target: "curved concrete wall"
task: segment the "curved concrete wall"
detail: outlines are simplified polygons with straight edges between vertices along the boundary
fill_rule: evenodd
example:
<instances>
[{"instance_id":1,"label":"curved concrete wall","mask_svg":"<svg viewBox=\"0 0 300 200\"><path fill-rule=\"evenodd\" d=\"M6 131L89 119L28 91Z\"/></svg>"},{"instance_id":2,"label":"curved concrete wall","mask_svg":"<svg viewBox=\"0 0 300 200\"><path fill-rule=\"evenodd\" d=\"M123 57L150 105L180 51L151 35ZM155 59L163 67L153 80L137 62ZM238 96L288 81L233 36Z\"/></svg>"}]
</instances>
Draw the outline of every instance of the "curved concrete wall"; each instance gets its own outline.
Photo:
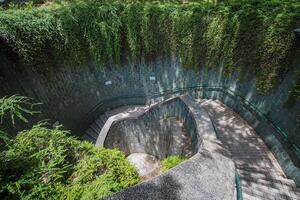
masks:
<instances>
[{"instance_id":1,"label":"curved concrete wall","mask_svg":"<svg viewBox=\"0 0 300 200\"><path fill-rule=\"evenodd\" d=\"M185 103L183 103L181 99L176 97L150 107L149 109L137 117L131 118L125 118L120 121L115 122L110 128L107 134L102 136L100 133L99 137L106 137L105 139L104 146L108 148L119 148L127 155L134 153L146 153L162 159L169 155L181 155L185 153L182 151L183 145L190 145L185 147L191 151L189 156L193 155L197 152L201 142L196 131L196 126L195 121L191 113ZM175 118L182 123L186 133L186 137L185 140L189 140L192 142L183 144L182 145L180 136L183 134L181 130L171 130L170 118ZM177 145L176 140L181 143ZM179 131L179 135L174 133Z\"/></svg>"},{"instance_id":2,"label":"curved concrete wall","mask_svg":"<svg viewBox=\"0 0 300 200\"><path fill-rule=\"evenodd\" d=\"M10 59L0 54L0 96L18 93L32 97L44 104L41 108L46 117L58 121L79 135L81 131L85 130L99 112L106 108L127 104L142 104L154 94L159 95L159 93L175 92L179 89L185 90L199 85L212 86L221 86L229 88L239 94L258 107L263 113L267 115L281 127L294 137L300 137L295 133L299 132L300 126L296 117L300 113L299 104L290 109L283 108L283 104L287 98L291 86L295 80L295 71L300 65L295 63L295 69L290 71L280 86L272 93L265 95L259 94L255 89L255 80L241 82L235 77L225 78L221 75L222 71L222 65L217 71L209 70L195 71L193 70L183 69L177 60L160 61L150 64L146 64L142 62L139 64L130 64L122 66L112 66L105 68L98 68L92 63L83 68L58 66L46 75L41 74L29 68L16 66ZM111 98L118 98L118 100L112 102Z\"/></svg>"},{"instance_id":3,"label":"curved concrete wall","mask_svg":"<svg viewBox=\"0 0 300 200\"><path fill-rule=\"evenodd\" d=\"M48 118L61 123L67 128L72 130L74 134L81 135L86 128L96 119L98 115L106 109L128 104L144 104L156 97L186 91L191 91L199 90L199 86L204 86L197 96L208 98L219 98L230 106L240 105L237 109L245 118L249 107L256 107L251 112L259 115L261 123L256 128L261 135L272 133L269 139L273 146L279 141L291 156L295 164L299 166L300 148L300 125L299 121L300 107L299 103L290 109L283 106L288 96L291 87L295 81L295 71L300 67L299 60L295 60L293 70L289 71L286 77L276 90L266 95L259 94L255 88L255 79L240 82L236 75L229 78L222 77L222 66L215 70L202 69L198 71L182 68L177 59L160 61L150 64L146 64L142 61L138 64L129 64L122 66L111 66L99 69L92 62L84 68L56 66L54 70L49 72L47 76L39 73L29 68L16 66L7 56L0 54L0 96L9 95L17 93L32 97L45 104L41 107L43 114L40 119ZM223 98L218 88L232 91L232 94L227 97ZM283 161L286 160L286 155L281 155ZM250 102L248 105L241 103L243 101Z\"/></svg>"}]
</instances>

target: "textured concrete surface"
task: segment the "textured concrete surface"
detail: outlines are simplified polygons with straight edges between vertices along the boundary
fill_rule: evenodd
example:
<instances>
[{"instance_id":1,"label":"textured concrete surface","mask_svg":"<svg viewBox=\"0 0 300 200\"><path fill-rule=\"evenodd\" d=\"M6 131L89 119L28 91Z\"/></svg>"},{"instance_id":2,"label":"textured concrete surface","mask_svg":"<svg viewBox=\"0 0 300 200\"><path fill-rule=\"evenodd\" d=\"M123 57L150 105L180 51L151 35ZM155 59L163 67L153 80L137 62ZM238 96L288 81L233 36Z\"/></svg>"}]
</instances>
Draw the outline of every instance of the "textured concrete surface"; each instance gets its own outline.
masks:
<instances>
[{"instance_id":1,"label":"textured concrete surface","mask_svg":"<svg viewBox=\"0 0 300 200\"><path fill-rule=\"evenodd\" d=\"M193 151L190 134L183 126L183 124L180 120L175 117L168 117L164 119L155 118L149 119L149 117L144 118L139 118L135 120L127 119L129 120L124 119L123 121L117 122L112 126L108 132L104 143L104 147L111 148L117 148L123 151L127 155L133 153L146 153L155 156L160 159L164 159L166 157L170 155L180 155L191 156L196 152Z\"/></svg>"},{"instance_id":2,"label":"textured concrete surface","mask_svg":"<svg viewBox=\"0 0 300 200\"><path fill-rule=\"evenodd\" d=\"M147 63L143 62L118 66L112 66L100 67L91 62L84 67L72 66L59 66L51 67L48 76L38 72L29 67L16 66L13 60L1 53L0 54L0 96L19 94L31 97L37 101L44 103L38 108L43 112L39 119L52 119L61 123L68 129L72 130L74 134L80 135L103 113L109 109L124 105L144 104L155 95L166 95L172 92L177 93L180 91L191 91L193 87L201 85L210 87L215 86L219 86L229 88L240 95L259 108L263 113L268 115L278 126L287 132L291 140L299 139L300 122L298 117L300 113L300 103L291 108L287 109L283 105L289 94L290 89L296 78L295 72L300 65L300 62L295 62L295 68L289 72L283 81L274 92L264 95L255 90L255 80L240 82L235 74L230 78L222 76L223 71L223 66L216 67L212 70L203 69L198 71L186 69L182 67L177 59L167 60L158 60L152 63ZM105 81L111 81L112 85L105 85ZM150 80L150 76L154 76L156 81Z\"/></svg>"},{"instance_id":3,"label":"textured concrete surface","mask_svg":"<svg viewBox=\"0 0 300 200\"><path fill-rule=\"evenodd\" d=\"M199 100L199 102L207 111L213 120L217 133L218 139L222 141L222 143L230 152L240 175L244 200L300 200L300 189L296 187L295 183L286 177L274 156L254 130L249 124L229 108L220 102L218 101L207 100L205 101Z\"/></svg>"},{"instance_id":4,"label":"textured concrete surface","mask_svg":"<svg viewBox=\"0 0 300 200\"><path fill-rule=\"evenodd\" d=\"M161 123L166 123L168 128L168 135L170 135L169 139L168 150L167 154L170 155L183 155L189 157L193 155L193 152L191 144L191 138L187 132L187 130L183 127L183 123L179 121L176 117L171 117L166 119Z\"/></svg>"},{"instance_id":5,"label":"textured concrete surface","mask_svg":"<svg viewBox=\"0 0 300 200\"><path fill-rule=\"evenodd\" d=\"M112 110L110 110L100 115L90 126L81 137L82 138L91 142L97 145L98 146L103 146L106 135L113 123L113 122L123 120L121 119L132 117L137 117L142 113L147 110L148 106L144 106L132 105L130 106L122 106ZM101 137L98 136L101 135Z\"/></svg>"},{"instance_id":6,"label":"textured concrete surface","mask_svg":"<svg viewBox=\"0 0 300 200\"><path fill-rule=\"evenodd\" d=\"M110 200L182 200L231 200L235 199L234 190L234 179L235 175L234 166L230 159L220 154L212 153L205 151L197 154L187 161L165 173L157 177L145 182L122 191L105 199Z\"/></svg>"},{"instance_id":7,"label":"textured concrete surface","mask_svg":"<svg viewBox=\"0 0 300 200\"><path fill-rule=\"evenodd\" d=\"M178 97L174 97L163 101L155 103L149 106L139 107L134 109L124 110L113 110L105 115L108 116L114 114L107 119L101 130L99 128L97 121L91 125L91 128L87 130L87 135L97 139L96 146L104 146L108 148L117 148L123 151L127 155L134 153L146 153L162 159L169 155L182 155L191 156L197 152L198 148L198 141L197 134L195 134L195 124L194 120L188 120L192 117L185 103Z\"/></svg>"}]
</instances>

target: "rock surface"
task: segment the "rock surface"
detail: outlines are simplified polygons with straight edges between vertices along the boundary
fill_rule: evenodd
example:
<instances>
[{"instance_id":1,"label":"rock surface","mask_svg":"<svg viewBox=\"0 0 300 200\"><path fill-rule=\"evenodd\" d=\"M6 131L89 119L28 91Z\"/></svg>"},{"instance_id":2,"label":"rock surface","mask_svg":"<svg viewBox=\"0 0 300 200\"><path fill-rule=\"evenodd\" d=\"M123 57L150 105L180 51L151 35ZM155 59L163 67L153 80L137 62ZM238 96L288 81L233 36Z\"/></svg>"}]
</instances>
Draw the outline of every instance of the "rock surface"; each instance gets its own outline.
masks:
<instances>
[{"instance_id":1,"label":"rock surface","mask_svg":"<svg viewBox=\"0 0 300 200\"><path fill-rule=\"evenodd\" d=\"M152 178L161 174L161 164L160 160L151 155L144 153L131 153L127 158L131 164L132 164L136 167L138 172L140 176L143 180L147 180Z\"/></svg>"}]
</instances>

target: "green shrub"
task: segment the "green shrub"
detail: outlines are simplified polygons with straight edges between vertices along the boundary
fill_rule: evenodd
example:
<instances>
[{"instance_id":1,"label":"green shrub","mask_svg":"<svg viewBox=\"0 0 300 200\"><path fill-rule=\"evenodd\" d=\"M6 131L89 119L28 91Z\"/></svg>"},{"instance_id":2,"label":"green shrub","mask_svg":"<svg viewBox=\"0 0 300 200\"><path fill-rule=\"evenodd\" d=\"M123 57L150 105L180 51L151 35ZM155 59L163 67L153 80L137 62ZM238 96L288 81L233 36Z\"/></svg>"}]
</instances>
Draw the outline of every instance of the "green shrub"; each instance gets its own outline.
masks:
<instances>
[{"instance_id":1,"label":"green shrub","mask_svg":"<svg viewBox=\"0 0 300 200\"><path fill-rule=\"evenodd\" d=\"M24 96L16 95L12 95L14 96L7 97L7 96L0 98L0 124L2 124L5 118L8 118L10 122L14 125L16 120L17 119L18 119L26 123L28 122L28 120L25 115L31 115L39 113L38 111L34 111L33 108L41 103L33 103L31 98L29 98Z\"/></svg>"},{"instance_id":2,"label":"green shrub","mask_svg":"<svg viewBox=\"0 0 300 200\"><path fill-rule=\"evenodd\" d=\"M166 158L162 161L162 163L163 169L162 167L163 172L165 172L174 167L178 165L189 158L186 157L184 156L173 155L175 156L170 156Z\"/></svg>"},{"instance_id":3,"label":"green shrub","mask_svg":"<svg viewBox=\"0 0 300 200\"><path fill-rule=\"evenodd\" d=\"M58 127L52 129L46 128L45 124L39 124L28 130L23 131L18 134L15 139L9 142L5 151L1 152L0 165L0 195L6 199L98 199L136 184L139 182L138 175L134 167L129 164L123 153L117 150L112 150L96 147L90 143L77 140L66 131Z\"/></svg>"},{"instance_id":4,"label":"green shrub","mask_svg":"<svg viewBox=\"0 0 300 200\"><path fill-rule=\"evenodd\" d=\"M296 37L292 30L300 26L299 1L293 0L254 1L250 0L239 1L235 0L217 1L219 2L195 0L187 3L177 0L154 1L148 0L109 0L80 0L70 1L58 0L43 6L14 7L0 12L0 38L10 48L19 55L20 61L38 68L42 71L48 71L50 67L63 63L70 65L84 65L92 59L96 61L99 66L119 64L126 61L137 60L143 56L149 61L162 57L179 56L182 65L189 68L214 67L224 61L224 75L229 76L236 72L241 73L241 80L248 75L255 76L257 81L257 89L262 92L269 92L280 83L289 69L292 56L294 49L299 47Z\"/></svg>"},{"instance_id":5,"label":"green shrub","mask_svg":"<svg viewBox=\"0 0 300 200\"><path fill-rule=\"evenodd\" d=\"M14 138L9 137L8 134L0 130L0 196L5 199L98 199L131 186L139 182L138 175L134 167L129 164L123 153L117 150L112 150L96 147L90 143L77 140L59 126L52 128L47 128L47 123L35 125L32 129L22 131ZM37 104L32 102L32 98L16 95L0 98L0 125L6 125L2 119L6 118L14 124L16 117L24 122L29 122L26 115L32 115L39 112L32 110Z\"/></svg>"}]
</instances>

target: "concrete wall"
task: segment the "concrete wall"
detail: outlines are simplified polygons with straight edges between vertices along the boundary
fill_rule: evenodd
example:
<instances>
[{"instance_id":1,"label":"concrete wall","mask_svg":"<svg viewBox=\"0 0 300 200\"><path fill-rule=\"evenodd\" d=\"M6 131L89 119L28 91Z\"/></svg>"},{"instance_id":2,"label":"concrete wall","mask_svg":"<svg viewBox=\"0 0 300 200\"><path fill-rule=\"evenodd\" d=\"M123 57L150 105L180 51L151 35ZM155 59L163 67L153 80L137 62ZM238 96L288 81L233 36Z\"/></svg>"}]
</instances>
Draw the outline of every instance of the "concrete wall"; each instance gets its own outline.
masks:
<instances>
[{"instance_id":1,"label":"concrete wall","mask_svg":"<svg viewBox=\"0 0 300 200\"><path fill-rule=\"evenodd\" d=\"M199 145L195 121L192 115L189 111L187 107L179 98L175 98L153 107L138 118L131 118L118 121L112 125L105 139L104 146L108 148L119 148L127 155L134 153L145 153L156 156L160 159L164 159L167 155L179 155L183 154L181 144L176 146L176 141L182 141L182 131L180 126L178 130L170 131L176 122L171 122L170 119L175 118L181 122L186 132L186 136L189 137L192 143L187 143L192 154L190 156L194 155L198 150Z\"/></svg>"},{"instance_id":2,"label":"concrete wall","mask_svg":"<svg viewBox=\"0 0 300 200\"><path fill-rule=\"evenodd\" d=\"M197 89L198 86L210 86L208 87L220 86L230 89L235 95L240 95L243 99L238 98L233 101L246 100L256 107L259 112L266 117L284 132L287 137L280 140L292 147L291 141L300 147L300 134L298 134L300 127L299 119L300 113L300 103L288 109L283 106L288 96L289 91L295 80L295 70L300 69L299 60L295 60L293 69L289 71L286 77L278 88L269 94L263 95L258 93L255 88L255 81L254 79L243 82L238 80L237 75L226 79L222 75L222 66L214 70L209 70L205 69L197 71L182 68L177 59L170 60L158 61L154 63L147 64L142 61L138 64L128 64L121 66L109 66L100 68L91 63L84 67L70 67L56 66L54 71L52 68L47 75L42 74L28 67L19 67L14 64L13 59L0 54L0 96L9 95L17 93L35 98L36 100L44 103L41 109L44 114L40 116L40 119L48 118L61 123L68 129L72 130L74 134L81 135L86 128L97 118L100 113L107 109L128 104L143 104L153 97ZM218 92L213 90L211 95L206 96L210 98L215 98Z\"/></svg>"}]
</instances>

